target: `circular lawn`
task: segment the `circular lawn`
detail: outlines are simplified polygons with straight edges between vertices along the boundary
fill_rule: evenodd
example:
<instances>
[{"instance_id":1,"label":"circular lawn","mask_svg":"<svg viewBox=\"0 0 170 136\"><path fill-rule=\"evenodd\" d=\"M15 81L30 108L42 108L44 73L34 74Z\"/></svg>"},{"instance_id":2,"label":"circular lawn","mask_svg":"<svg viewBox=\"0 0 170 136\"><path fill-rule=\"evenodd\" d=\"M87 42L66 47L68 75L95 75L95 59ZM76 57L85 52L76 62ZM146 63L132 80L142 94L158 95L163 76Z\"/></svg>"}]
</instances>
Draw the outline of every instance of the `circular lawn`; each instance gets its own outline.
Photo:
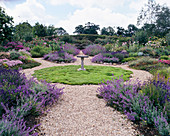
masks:
<instances>
[{"instance_id":1,"label":"circular lawn","mask_svg":"<svg viewBox=\"0 0 170 136\"><path fill-rule=\"evenodd\" d=\"M38 80L42 80L40 79L46 80L49 82L56 83L60 83L72 85L77 85L92 84L96 85L104 81L105 80L111 80L113 77L113 79L118 78L122 75L124 80L128 80L130 76L132 73L131 71L122 69L123 68L119 68L108 66L93 66L87 65L89 66L85 65L86 71L80 71L76 70L78 69L82 66L78 65L69 65L65 66L58 66L46 68L40 70L36 70L33 76L37 77Z\"/></svg>"}]
</instances>

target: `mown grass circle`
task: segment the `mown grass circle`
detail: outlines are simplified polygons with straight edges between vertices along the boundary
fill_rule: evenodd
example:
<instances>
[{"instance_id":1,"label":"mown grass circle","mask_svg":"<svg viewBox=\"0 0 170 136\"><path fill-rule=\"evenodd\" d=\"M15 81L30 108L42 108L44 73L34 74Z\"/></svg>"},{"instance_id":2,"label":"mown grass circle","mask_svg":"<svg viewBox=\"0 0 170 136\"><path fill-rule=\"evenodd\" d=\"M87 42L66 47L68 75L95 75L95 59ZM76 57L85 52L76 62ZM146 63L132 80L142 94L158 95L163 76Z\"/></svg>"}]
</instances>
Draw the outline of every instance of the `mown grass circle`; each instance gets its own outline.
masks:
<instances>
[{"instance_id":1,"label":"mown grass circle","mask_svg":"<svg viewBox=\"0 0 170 136\"><path fill-rule=\"evenodd\" d=\"M33 76L37 77L38 80L42 80L40 79L46 80L49 82L56 83L60 83L72 85L77 85L92 84L96 85L104 81L105 80L110 80L113 78L119 78L122 74L124 80L128 80L129 78L132 73L131 71L122 69L123 68L119 68L108 66L85 66L86 70L87 71L78 71L77 69L81 67L80 65L69 65L65 66L58 66L46 68L40 70L36 70Z\"/></svg>"}]
</instances>

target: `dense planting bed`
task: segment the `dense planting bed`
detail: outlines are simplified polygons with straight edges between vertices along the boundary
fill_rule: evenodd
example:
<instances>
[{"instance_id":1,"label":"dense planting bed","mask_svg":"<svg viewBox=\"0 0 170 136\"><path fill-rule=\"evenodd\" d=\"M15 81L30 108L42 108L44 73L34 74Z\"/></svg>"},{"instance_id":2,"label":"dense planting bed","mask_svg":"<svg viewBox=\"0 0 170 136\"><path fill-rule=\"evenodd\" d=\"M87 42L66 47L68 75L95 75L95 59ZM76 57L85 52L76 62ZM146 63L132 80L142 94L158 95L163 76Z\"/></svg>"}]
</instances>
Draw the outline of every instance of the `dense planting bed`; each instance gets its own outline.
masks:
<instances>
[{"instance_id":1,"label":"dense planting bed","mask_svg":"<svg viewBox=\"0 0 170 136\"><path fill-rule=\"evenodd\" d=\"M131 71L126 70L119 68L110 67L106 66L85 66L86 70L87 71L77 71L78 67L79 68L81 67L77 65L71 65L67 66L60 66L47 68L35 71L34 77L35 76L39 79L37 80L45 79L50 81L51 82L56 83L61 83L73 85L93 84L98 84L102 82L104 80L111 80L113 76L113 75L118 78L119 76L123 75L124 80L128 80L128 79L132 73Z\"/></svg>"}]
</instances>

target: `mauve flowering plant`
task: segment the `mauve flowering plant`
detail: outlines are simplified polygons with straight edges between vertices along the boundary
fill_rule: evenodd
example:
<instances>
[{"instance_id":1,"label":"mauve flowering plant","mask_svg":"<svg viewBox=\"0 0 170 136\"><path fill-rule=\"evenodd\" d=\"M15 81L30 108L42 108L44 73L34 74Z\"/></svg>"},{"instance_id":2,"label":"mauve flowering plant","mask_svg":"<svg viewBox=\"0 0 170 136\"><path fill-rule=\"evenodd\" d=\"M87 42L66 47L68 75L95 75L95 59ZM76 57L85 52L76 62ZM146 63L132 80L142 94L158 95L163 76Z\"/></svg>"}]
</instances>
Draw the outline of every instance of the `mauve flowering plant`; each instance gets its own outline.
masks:
<instances>
[{"instance_id":1,"label":"mauve flowering plant","mask_svg":"<svg viewBox=\"0 0 170 136\"><path fill-rule=\"evenodd\" d=\"M2 117L1 122L0 120L0 134L7 134L9 133L15 135L15 133L19 135L21 134L26 135L34 129L27 128L25 125L25 116L32 115L37 115L43 113L44 110L43 110L45 106L50 105L57 101L62 94L63 92L62 93L63 88L58 88L54 85L49 84L44 81L42 81L39 83L32 78L28 80L25 75L20 72L17 70L7 69L0 67L0 102L1 100L0 109L0 114ZM6 127L6 124L8 124L8 127ZM1 129L2 128L8 128L6 129Z\"/></svg>"},{"instance_id":2,"label":"mauve flowering plant","mask_svg":"<svg viewBox=\"0 0 170 136\"><path fill-rule=\"evenodd\" d=\"M23 62L19 60L12 60L4 59L0 59L0 63L2 66L9 67L13 67L14 66L23 64Z\"/></svg>"},{"instance_id":3,"label":"mauve flowering plant","mask_svg":"<svg viewBox=\"0 0 170 136\"><path fill-rule=\"evenodd\" d=\"M17 51L22 55L31 56L31 53L29 52L25 49L21 49Z\"/></svg>"},{"instance_id":4,"label":"mauve flowering plant","mask_svg":"<svg viewBox=\"0 0 170 136\"><path fill-rule=\"evenodd\" d=\"M68 54L67 52L63 51L58 51L48 54L44 55L44 59L50 61L57 62L57 63L61 62L72 63L70 62L75 62L76 60L72 54Z\"/></svg>"},{"instance_id":5,"label":"mauve flowering plant","mask_svg":"<svg viewBox=\"0 0 170 136\"><path fill-rule=\"evenodd\" d=\"M78 49L74 46L70 44L66 43L67 44L62 45L63 50L68 53L71 54L75 55L74 56L79 54L80 50Z\"/></svg>"},{"instance_id":6,"label":"mauve flowering plant","mask_svg":"<svg viewBox=\"0 0 170 136\"><path fill-rule=\"evenodd\" d=\"M20 49L27 49L28 51L28 48L25 48L22 43L18 41L19 42L16 42L12 41L14 42L8 42L4 47L4 48L11 49L19 50Z\"/></svg>"},{"instance_id":7,"label":"mauve flowering plant","mask_svg":"<svg viewBox=\"0 0 170 136\"><path fill-rule=\"evenodd\" d=\"M154 105L154 101L150 101L150 96L142 92L141 94L141 89L144 85L141 85L139 81L136 81L136 83L132 83L131 81L124 83L124 79L119 78L114 80L108 81L103 82L105 83L101 83L100 87L98 88L99 96L101 96L107 103L107 104L120 110L124 112L130 120L134 121L140 121L145 124L152 126L154 126L158 130L161 135L168 135L169 133L169 129L170 127L168 123L168 118L166 113L165 108L159 108ZM169 97L169 92L162 96L165 98L165 102L169 100L165 97ZM169 90L169 88L170 84L168 83L166 87L162 87L163 89L165 88ZM161 86L163 84L156 83L155 85Z\"/></svg>"},{"instance_id":8,"label":"mauve flowering plant","mask_svg":"<svg viewBox=\"0 0 170 136\"><path fill-rule=\"evenodd\" d=\"M119 62L119 59L115 57L110 57L112 58L108 57L104 57L102 53L98 53L100 54L94 56L91 61L94 63L105 63L103 62L110 63L115 63Z\"/></svg>"},{"instance_id":9,"label":"mauve flowering plant","mask_svg":"<svg viewBox=\"0 0 170 136\"><path fill-rule=\"evenodd\" d=\"M82 50L83 53L90 56L93 56L106 51L105 48L99 45L93 44L95 45L90 45L86 47L86 48Z\"/></svg>"}]
</instances>

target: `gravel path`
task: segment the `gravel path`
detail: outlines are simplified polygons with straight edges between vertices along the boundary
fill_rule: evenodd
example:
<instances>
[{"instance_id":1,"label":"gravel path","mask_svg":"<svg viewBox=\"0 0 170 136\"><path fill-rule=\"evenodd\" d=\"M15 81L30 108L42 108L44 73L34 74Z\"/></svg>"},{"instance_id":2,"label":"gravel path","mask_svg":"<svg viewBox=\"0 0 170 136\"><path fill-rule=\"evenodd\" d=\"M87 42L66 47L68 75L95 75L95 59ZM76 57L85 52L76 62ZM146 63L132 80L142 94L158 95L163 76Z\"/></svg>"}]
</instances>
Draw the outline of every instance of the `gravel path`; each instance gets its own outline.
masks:
<instances>
[{"instance_id":1,"label":"gravel path","mask_svg":"<svg viewBox=\"0 0 170 136\"><path fill-rule=\"evenodd\" d=\"M136 135L141 133L133 127L132 122L126 119L126 116L117 111L110 107L107 107L103 99L99 99L96 97L98 85L73 85L75 86L61 84L57 84L57 87L64 87L64 94L59 102L53 106L46 116L40 117L41 126L40 129L42 133L47 136L127 136L131 136ZM36 61L41 63L43 65L30 69L23 70L24 73L29 77L33 74L35 70L38 70L43 68L55 66L72 65L80 65L80 57L75 63L63 64L58 64L46 61L39 58L35 58ZM113 67L120 67L124 69L130 70L133 72L132 77L133 80L138 79L142 81L146 81L147 79L152 77L152 75L146 71L130 69L127 65L117 65ZM85 60L85 65L104 65L102 64L95 64L90 61L91 57ZM112 65L106 65L109 66L114 66Z\"/></svg>"}]
</instances>

